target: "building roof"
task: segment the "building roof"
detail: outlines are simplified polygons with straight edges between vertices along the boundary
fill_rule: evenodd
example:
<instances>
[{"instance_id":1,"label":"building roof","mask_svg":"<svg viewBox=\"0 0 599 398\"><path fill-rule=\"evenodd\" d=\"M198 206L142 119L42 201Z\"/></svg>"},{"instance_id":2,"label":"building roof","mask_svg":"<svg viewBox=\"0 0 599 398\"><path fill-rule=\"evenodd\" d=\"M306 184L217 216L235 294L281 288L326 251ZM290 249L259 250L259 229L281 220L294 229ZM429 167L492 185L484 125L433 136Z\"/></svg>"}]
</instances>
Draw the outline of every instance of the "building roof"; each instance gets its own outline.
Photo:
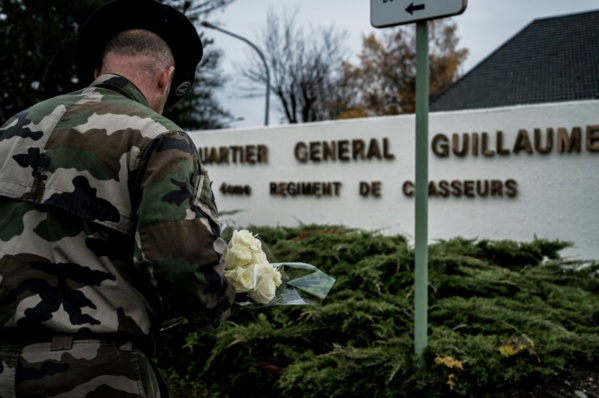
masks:
<instances>
[{"instance_id":1,"label":"building roof","mask_svg":"<svg viewBox=\"0 0 599 398\"><path fill-rule=\"evenodd\" d=\"M431 102L430 111L444 111L474 109L530 104L599 99L599 10L534 20Z\"/></svg>"}]
</instances>

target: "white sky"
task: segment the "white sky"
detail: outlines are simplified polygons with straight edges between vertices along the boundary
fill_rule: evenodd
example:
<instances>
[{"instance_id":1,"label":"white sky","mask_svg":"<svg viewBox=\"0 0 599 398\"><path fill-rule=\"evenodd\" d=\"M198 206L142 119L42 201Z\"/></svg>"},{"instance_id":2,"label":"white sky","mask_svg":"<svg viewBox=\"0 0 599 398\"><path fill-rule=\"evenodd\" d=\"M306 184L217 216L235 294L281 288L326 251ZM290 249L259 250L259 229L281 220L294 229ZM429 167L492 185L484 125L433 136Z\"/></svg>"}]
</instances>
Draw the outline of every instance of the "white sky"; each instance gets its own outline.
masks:
<instances>
[{"instance_id":1,"label":"white sky","mask_svg":"<svg viewBox=\"0 0 599 398\"><path fill-rule=\"evenodd\" d=\"M306 34L310 26L317 27L334 25L338 30L347 32L346 45L354 57L361 50L362 36L373 32L382 33L380 29L373 28L370 23L370 0L236 0L231 5L211 16L211 21L226 30L244 37L258 45L260 36L265 27L267 14L270 8L279 15L297 10L297 23L306 27ZM595 0L469 0L466 12L453 18L458 27L457 34L460 39L460 46L469 49L469 56L464 65L464 72L468 71L535 19L595 10L599 9L599 1ZM237 88L242 78L236 67L255 55L255 51L245 42L214 30L207 30L206 34L215 39L216 46L224 51L221 65L228 78L228 84L219 97L223 107L242 120L233 123L233 127L263 126L264 122L265 104L264 97L252 99L242 98ZM271 95L270 102L269 125L281 124L281 115L277 109L277 99ZM413 0L418 3L444 0Z\"/></svg>"}]
</instances>

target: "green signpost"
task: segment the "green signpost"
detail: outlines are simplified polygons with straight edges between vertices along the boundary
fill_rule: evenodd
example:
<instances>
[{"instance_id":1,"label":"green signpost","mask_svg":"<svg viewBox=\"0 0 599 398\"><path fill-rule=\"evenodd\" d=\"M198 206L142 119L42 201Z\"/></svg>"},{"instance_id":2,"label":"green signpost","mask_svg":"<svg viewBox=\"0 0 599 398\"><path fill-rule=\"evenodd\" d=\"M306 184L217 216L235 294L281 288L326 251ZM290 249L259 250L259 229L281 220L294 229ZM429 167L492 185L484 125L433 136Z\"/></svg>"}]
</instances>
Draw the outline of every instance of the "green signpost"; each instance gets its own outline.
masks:
<instances>
[{"instance_id":1,"label":"green signpost","mask_svg":"<svg viewBox=\"0 0 599 398\"><path fill-rule=\"evenodd\" d=\"M428 173L428 124L429 102L429 45L428 20L460 14L466 10L467 0L422 0L418 1L404 0L371 0L371 25L378 28L387 27L416 22L416 54L417 64L416 91L415 190L415 256L414 349L422 365L423 353L427 346L428 328Z\"/></svg>"}]
</instances>

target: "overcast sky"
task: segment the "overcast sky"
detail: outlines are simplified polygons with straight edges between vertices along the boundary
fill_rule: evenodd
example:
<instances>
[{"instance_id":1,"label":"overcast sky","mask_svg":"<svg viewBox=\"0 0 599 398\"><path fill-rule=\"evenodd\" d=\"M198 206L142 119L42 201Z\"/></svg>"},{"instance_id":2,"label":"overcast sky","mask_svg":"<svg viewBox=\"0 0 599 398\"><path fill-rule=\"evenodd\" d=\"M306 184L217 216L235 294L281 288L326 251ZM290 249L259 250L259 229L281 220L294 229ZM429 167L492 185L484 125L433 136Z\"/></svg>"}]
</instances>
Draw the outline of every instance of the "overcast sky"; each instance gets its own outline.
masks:
<instances>
[{"instance_id":1,"label":"overcast sky","mask_svg":"<svg viewBox=\"0 0 599 398\"><path fill-rule=\"evenodd\" d=\"M310 26L317 27L334 25L338 30L347 32L346 45L354 57L361 50L362 36L374 32L380 34L381 30L372 27L370 23L370 0L236 0L222 12L216 12L210 20L222 28L241 36L257 44L266 24L267 13L271 9L278 15L297 10L296 23L306 27L307 33ZM457 34L460 39L460 46L469 49L469 56L464 66L465 73L475 66L518 32L535 19L550 17L599 9L599 2L595 0L468 0L467 9L463 14L453 17L458 27ZM222 105L241 120L234 123L232 127L251 127L264 125L265 102L264 97L253 99L241 98L237 88L241 80L240 73L236 68L256 53L249 45L240 40L214 30L207 30L206 34L215 39L216 46L223 50L222 67L228 78L228 84L219 97ZM277 99L271 95L269 125L280 124L281 115L277 110ZM444 0L420 0L420 2L440 1Z\"/></svg>"}]
</instances>

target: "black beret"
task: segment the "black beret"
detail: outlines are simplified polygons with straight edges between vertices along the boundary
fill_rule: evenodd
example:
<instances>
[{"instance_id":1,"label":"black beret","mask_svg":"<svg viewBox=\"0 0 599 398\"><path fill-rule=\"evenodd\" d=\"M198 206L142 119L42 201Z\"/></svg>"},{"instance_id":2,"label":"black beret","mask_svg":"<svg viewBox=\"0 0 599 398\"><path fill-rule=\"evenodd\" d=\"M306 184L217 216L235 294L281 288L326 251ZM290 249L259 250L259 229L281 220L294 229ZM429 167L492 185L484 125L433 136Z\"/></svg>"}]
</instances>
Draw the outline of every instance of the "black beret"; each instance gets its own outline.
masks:
<instances>
[{"instance_id":1,"label":"black beret","mask_svg":"<svg viewBox=\"0 0 599 398\"><path fill-rule=\"evenodd\" d=\"M109 40L117 34L125 30L134 29L142 29L151 31L157 34L168 44L175 59L175 71L169 96L166 103L165 108L172 106L192 89L196 68L202 57L203 49L201 41L195 27L185 15L172 7L153 0L115 0L101 6L91 15L82 27L79 33L75 49L77 71L82 84L89 85L94 79L94 69L101 65L105 47Z\"/></svg>"}]
</instances>

